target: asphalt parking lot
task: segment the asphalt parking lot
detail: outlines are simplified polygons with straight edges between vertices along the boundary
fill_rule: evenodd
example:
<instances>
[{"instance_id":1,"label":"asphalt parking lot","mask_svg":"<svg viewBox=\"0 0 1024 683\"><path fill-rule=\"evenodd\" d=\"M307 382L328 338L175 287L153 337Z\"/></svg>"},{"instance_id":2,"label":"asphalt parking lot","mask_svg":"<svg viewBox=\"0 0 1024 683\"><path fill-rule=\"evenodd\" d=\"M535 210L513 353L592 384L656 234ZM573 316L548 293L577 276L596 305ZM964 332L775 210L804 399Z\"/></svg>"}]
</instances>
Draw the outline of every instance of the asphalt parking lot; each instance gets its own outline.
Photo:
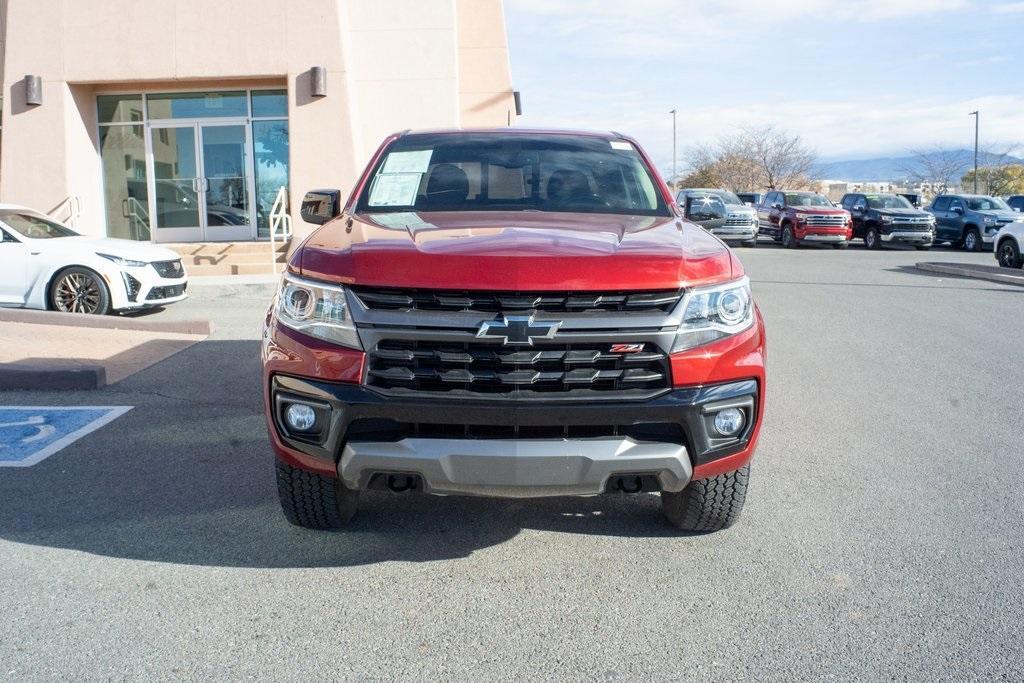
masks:
<instances>
[{"instance_id":1,"label":"asphalt parking lot","mask_svg":"<svg viewBox=\"0 0 1024 683\"><path fill-rule=\"evenodd\" d=\"M1024 602L1018 589L1024 568L1024 497L1021 493L1024 288L915 271L911 265L922 260L994 262L991 254L813 249L789 251L766 246L741 251L770 334L768 412L744 515L735 528L709 535L681 536L663 521L656 496L516 501L367 494L351 531L314 533L289 526L279 512L262 415L257 358L259 327L271 287L200 288L189 301L156 315L215 320L213 337L105 390L77 393L0 392L0 405L134 405L127 414L33 467L0 471L0 678L277 678L541 679L710 678L1020 679L1024 674Z\"/></svg>"}]
</instances>

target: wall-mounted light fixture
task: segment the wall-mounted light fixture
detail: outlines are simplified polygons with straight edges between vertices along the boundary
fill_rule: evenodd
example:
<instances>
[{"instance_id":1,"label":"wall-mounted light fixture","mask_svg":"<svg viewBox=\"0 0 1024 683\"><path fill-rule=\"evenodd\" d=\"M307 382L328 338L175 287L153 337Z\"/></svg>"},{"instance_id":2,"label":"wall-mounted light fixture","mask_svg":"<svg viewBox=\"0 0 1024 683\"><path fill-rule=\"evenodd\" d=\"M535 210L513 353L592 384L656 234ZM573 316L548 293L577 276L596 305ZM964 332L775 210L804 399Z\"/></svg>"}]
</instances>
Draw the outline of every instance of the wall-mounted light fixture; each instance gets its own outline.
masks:
<instances>
[{"instance_id":1,"label":"wall-mounted light fixture","mask_svg":"<svg viewBox=\"0 0 1024 683\"><path fill-rule=\"evenodd\" d=\"M321 66L315 66L310 68L311 82L311 97L326 97L327 93L327 73L325 68Z\"/></svg>"},{"instance_id":2,"label":"wall-mounted light fixture","mask_svg":"<svg viewBox=\"0 0 1024 683\"><path fill-rule=\"evenodd\" d=\"M27 75L24 77L25 91L25 101L27 105L34 106L42 105L42 81L40 76L36 75Z\"/></svg>"}]
</instances>

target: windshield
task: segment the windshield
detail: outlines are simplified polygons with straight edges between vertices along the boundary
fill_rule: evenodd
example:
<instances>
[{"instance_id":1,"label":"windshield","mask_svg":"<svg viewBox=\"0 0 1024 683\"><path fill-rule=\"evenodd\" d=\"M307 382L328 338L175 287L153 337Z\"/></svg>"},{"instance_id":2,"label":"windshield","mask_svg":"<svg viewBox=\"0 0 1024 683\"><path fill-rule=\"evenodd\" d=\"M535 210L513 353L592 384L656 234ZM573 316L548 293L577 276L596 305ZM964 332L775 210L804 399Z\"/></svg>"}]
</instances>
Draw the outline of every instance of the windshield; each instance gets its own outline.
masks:
<instances>
[{"instance_id":1,"label":"windshield","mask_svg":"<svg viewBox=\"0 0 1024 683\"><path fill-rule=\"evenodd\" d=\"M882 194L878 195L866 195L869 208L880 209L913 209L913 206L902 196L891 194Z\"/></svg>"},{"instance_id":2,"label":"windshield","mask_svg":"<svg viewBox=\"0 0 1024 683\"><path fill-rule=\"evenodd\" d=\"M743 204L743 201L738 198L740 197L729 191L716 191L712 193L721 199L723 203L731 205L738 205Z\"/></svg>"},{"instance_id":3,"label":"windshield","mask_svg":"<svg viewBox=\"0 0 1024 683\"><path fill-rule=\"evenodd\" d=\"M686 204L686 216L694 220L708 220L724 218L726 214L726 207L717 194L707 194L705 195L691 195L687 197Z\"/></svg>"},{"instance_id":4,"label":"windshield","mask_svg":"<svg viewBox=\"0 0 1024 683\"><path fill-rule=\"evenodd\" d=\"M993 197L964 197L969 209L977 211L1000 210L1011 210L1009 206L1001 199Z\"/></svg>"},{"instance_id":5,"label":"windshield","mask_svg":"<svg viewBox=\"0 0 1024 683\"><path fill-rule=\"evenodd\" d=\"M785 193L785 202L787 206L792 206L797 207L801 206L820 207L834 207L829 199L822 195L814 193Z\"/></svg>"},{"instance_id":6,"label":"windshield","mask_svg":"<svg viewBox=\"0 0 1024 683\"><path fill-rule=\"evenodd\" d=\"M416 211L505 211L514 210L553 211L672 216L653 177L636 148L626 141L593 137L550 134L469 134L411 134L395 140L375 169L359 200L357 210L377 213Z\"/></svg>"},{"instance_id":7,"label":"windshield","mask_svg":"<svg viewBox=\"0 0 1024 683\"><path fill-rule=\"evenodd\" d=\"M35 239L43 239L78 236L74 231L60 224L36 215L13 212L0 212L0 221L15 231L28 238Z\"/></svg>"}]
</instances>

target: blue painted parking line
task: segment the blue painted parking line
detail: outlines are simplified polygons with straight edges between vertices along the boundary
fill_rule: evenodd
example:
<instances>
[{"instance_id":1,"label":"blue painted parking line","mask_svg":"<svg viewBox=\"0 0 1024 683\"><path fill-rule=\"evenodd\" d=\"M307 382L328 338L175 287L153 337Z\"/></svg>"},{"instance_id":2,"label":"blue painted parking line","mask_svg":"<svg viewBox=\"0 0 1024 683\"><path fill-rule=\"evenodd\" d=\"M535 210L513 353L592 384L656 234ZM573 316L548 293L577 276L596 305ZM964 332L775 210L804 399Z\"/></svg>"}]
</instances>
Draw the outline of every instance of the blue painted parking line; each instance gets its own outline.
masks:
<instances>
[{"instance_id":1,"label":"blue painted parking line","mask_svg":"<svg viewBox=\"0 0 1024 683\"><path fill-rule=\"evenodd\" d=\"M27 467L38 463L72 443L115 419L129 410L132 406L100 406L78 407L43 406L0 406L0 467Z\"/></svg>"}]
</instances>

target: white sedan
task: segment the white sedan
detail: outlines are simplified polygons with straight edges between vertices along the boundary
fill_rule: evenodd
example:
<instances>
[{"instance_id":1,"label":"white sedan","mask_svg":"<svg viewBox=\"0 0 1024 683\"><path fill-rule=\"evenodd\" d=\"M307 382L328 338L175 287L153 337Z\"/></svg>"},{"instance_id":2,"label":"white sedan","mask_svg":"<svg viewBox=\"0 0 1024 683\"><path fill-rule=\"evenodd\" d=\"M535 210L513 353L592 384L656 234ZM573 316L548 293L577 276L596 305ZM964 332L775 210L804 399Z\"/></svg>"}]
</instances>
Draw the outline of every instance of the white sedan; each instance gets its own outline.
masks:
<instances>
[{"instance_id":1,"label":"white sedan","mask_svg":"<svg viewBox=\"0 0 1024 683\"><path fill-rule=\"evenodd\" d=\"M20 206L0 204L0 306L98 314L165 305L186 298L187 277L178 254L168 249L144 242L83 236L39 212Z\"/></svg>"}]
</instances>

